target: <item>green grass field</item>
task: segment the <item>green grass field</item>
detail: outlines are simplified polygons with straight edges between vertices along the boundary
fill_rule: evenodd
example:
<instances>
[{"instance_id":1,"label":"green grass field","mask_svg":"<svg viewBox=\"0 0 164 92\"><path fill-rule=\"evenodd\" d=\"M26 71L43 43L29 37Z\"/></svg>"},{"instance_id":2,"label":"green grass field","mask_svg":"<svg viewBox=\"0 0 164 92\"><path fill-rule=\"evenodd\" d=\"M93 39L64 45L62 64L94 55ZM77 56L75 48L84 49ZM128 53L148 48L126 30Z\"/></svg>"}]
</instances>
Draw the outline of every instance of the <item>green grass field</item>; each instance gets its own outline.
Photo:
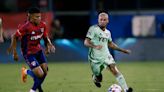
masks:
<instances>
[{"instance_id":1,"label":"green grass field","mask_svg":"<svg viewBox=\"0 0 164 92\"><path fill-rule=\"evenodd\" d=\"M108 70L104 70L103 73L104 76L101 88L96 88L92 81L91 76L91 71L88 63L80 63L72 62L70 63L49 63L49 73L43 85L45 92L107 92L108 87L112 84L116 82L114 77ZM133 87L135 91L133 92L164 92L164 62L136 62L124 63L118 62L118 67L119 69L124 75L128 84L129 85ZM28 92L32 85L32 78L28 77L28 79L27 83L22 83L20 80L20 70L22 65L26 65L24 63L22 64L18 63L20 64L0 64L0 92Z\"/></svg>"}]
</instances>

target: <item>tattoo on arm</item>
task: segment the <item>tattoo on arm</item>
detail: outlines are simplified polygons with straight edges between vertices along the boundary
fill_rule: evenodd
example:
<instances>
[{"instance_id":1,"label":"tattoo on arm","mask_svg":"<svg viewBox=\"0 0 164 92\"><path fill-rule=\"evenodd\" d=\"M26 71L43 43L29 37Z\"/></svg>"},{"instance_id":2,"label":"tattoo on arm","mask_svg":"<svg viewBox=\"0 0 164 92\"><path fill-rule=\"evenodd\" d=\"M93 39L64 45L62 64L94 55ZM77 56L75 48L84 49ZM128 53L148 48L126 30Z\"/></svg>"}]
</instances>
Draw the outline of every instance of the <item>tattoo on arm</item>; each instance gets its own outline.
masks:
<instances>
[{"instance_id":1,"label":"tattoo on arm","mask_svg":"<svg viewBox=\"0 0 164 92\"><path fill-rule=\"evenodd\" d=\"M123 52L123 49L119 48L115 43L111 42L108 44L109 47L115 50Z\"/></svg>"}]
</instances>

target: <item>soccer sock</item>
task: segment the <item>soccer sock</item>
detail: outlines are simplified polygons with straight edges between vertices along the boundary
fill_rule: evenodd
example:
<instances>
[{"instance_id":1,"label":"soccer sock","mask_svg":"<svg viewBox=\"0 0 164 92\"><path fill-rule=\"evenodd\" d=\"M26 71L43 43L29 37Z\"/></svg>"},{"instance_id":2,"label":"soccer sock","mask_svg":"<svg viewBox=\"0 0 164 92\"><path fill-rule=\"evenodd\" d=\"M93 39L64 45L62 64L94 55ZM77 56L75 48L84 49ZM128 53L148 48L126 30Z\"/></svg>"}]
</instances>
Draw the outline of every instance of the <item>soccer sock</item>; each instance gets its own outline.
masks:
<instances>
[{"instance_id":1,"label":"soccer sock","mask_svg":"<svg viewBox=\"0 0 164 92\"><path fill-rule=\"evenodd\" d=\"M99 83L102 82L102 74L101 74L98 76L93 75L92 77L94 81Z\"/></svg>"},{"instance_id":2,"label":"soccer sock","mask_svg":"<svg viewBox=\"0 0 164 92\"><path fill-rule=\"evenodd\" d=\"M45 74L41 79L41 84L42 84L46 76Z\"/></svg>"},{"instance_id":3,"label":"soccer sock","mask_svg":"<svg viewBox=\"0 0 164 92\"><path fill-rule=\"evenodd\" d=\"M94 75L93 74L92 78L94 82L99 83L99 82L96 76Z\"/></svg>"},{"instance_id":4,"label":"soccer sock","mask_svg":"<svg viewBox=\"0 0 164 92\"><path fill-rule=\"evenodd\" d=\"M26 74L30 75L33 79L35 77L34 73L30 70L26 70Z\"/></svg>"},{"instance_id":5,"label":"soccer sock","mask_svg":"<svg viewBox=\"0 0 164 92\"><path fill-rule=\"evenodd\" d=\"M26 70L26 74L30 75L34 80L34 83L32 89L35 90L38 88L39 92L42 92L42 88L41 85L43 82L46 76L45 74L42 78L38 78L31 70Z\"/></svg>"},{"instance_id":6,"label":"soccer sock","mask_svg":"<svg viewBox=\"0 0 164 92\"><path fill-rule=\"evenodd\" d=\"M38 87L38 91L40 92L43 92L41 85Z\"/></svg>"},{"instance_id":7,"label":"soccer sock","mask_svg":"<svg viewBox=\"0 0 164 92\"><path fill-rule=\"evenodd\" d=\"M40 87L39 85L38 88L39 92L43 92L41 85L43 82L46 76L45 74L41 79Z\"/></svg>"},{"instance_id":8,"label":"soccer sock","mask_svg":"<svg viewBox=\"0 0 164 92\"><path fill-rule=\"evenodd\" d=\"M119 73L116 77L116 79L120 85L124 90L124 92L126 92L128 89L128 87L126 83L125 79L121 73Z\"/></svg>"},{"instance_id":9,"label":"soccer sock","mask_svg":"<svg viewBox=\"0 0 164 92\"><path fill-rule=\"evenodd\" d=\"M29 73L29 75L33 77L34 80L34 83L32 89L35 90L38 89L38 87L40 88L39 90L43 90L41 89L41 85L45 77L39 78L32 71L27 71ZM39 92L40 92L40 91ZM41 91L42 92L42 91Z\"/></svg>"},{"instance_id":10,"label":"soccer sock","mask_svg":"<svg viewBox=\"0 0 164 92\"><path fill-rule=\"evenodd\" d=\"M36 90L40 85L41 87L41 82L42 82L41 78L35 77L34 79L34 83L32 89L36 91Z\"/></svg>"},{"instance_id":11,"label":"soccer sock","mask_svg":"<svg viewBox=\"0 0 164 92\"><path fill-rule=\"evenodd\" d=\"M34 80L34 83L32 89L31 88L30 92L36 92L36 89L40 86L42 81L40 77L39 79L33 72L33 71L27 69L26 71L25 69L25 72L26 74L31 76Z\"/></svg>"},{"instance_id":12,"label":"soccer sock","mask_svg":"<svg viewBox=\"0 0 164 92\"><path fill-rule=\"evenodd\" d=\"M102 74L98 75L100 76L96 76L100 83L101 81L102 83Z\"/></svg>"}]
</instances>

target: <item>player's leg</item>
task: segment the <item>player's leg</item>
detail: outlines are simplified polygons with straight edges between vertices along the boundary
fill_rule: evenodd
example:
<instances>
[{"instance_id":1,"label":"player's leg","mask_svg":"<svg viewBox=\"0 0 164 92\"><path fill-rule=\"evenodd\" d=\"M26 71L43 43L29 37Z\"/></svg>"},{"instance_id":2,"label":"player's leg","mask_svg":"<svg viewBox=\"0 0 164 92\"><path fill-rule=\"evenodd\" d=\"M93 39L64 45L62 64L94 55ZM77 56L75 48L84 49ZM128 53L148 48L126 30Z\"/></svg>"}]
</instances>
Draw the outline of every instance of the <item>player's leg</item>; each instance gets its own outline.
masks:
<instances>
[{"instance_id":1,"label":"player's leg","mask_svg":"<svg viewBox=\"0 0 164 92\"><path fill-rule=\"evenodd\" d=\"M107 66L112 73L116 78L116 79L120 85L124 90L126 92L128 92L125 90L128 90L128 86L127 85L124 77L119 71L116 66L115 62L112 56L110 55L109 54L108 58L105 59L105 62ZM133 91L128 91L131 92Z\"/></svg>"},{"instance_id":2,"label":"player's leg","mask_svg":"<svg viewBox=\"0 0 164 92\"><path fill-rule=\"evenodd\" d=\"M116 78L116 79L120 85L124 90L124 92L132 92L132 89L130 88L128 88L127 84L123 75L121 74L116 66L116 64L112 64L108 65L109 68L112 73Z\"/></svg>"},{"instance_id":3,"label":"player's leg","mask_svg":"<svg viewBox=\"0 0 164 92\"><path fill-rule=\"evenodd\" d=\"M36 56L34 55L28 55L30 56L25 56L26 63L28 64L31 69L32 70L24 69L24 72L28 75L29 75L34 79L34 83L32 88L31 88L30 92L35 92L37 88L41 85L42 79L44 77L44 73L42 69L39 65L38 61L36 60Z\"/></svg>"},{"instance_id":4,"label":"player's leg","mask_svg":"<svg viewBox=\"0 0 164 92\"><path fill-rule=\"evenodd\" d=\"M38 77L34 78L34 83L32 89L32 90L37 91L35 90L39 88L39 92L43 92L42 87L41 89L41 85L45 77L45 75L41 67L39 66L37 67L32 70L35 76L36 75Z\"/></svg>"},{"instance_id":5,"label":"player's leg","mask_svg":"<svg viewBox=\"0 0 164 92\"><path fill-rule=\"evenodd\" d=\"M103 77L101 72L103 72L101 71L105 68L104 67L102 63L94 63L91 59L90 61L91 69L93 74L92 75L93 82L94 82L97 87L101 87L102 77Z\"/></svg>"},{"instance_id":6,"label":"player's leg","mask_svg":"<svg viewBox=\"0 0 164 92\"><path fill-rule=\"evenodd\" d=\"M25 68L27 67L22 67L22 72L21 70L22 74L21 72L22 79L22 83L23 81L25 84L27 77L27 75L30 75L32 78L37 77L32 70Z\"/></svg>"},{"instance_id":7,"label":"player's leg","mask_svg":"<svg viewBox=\"0 0 164 92\"><path fill-rule=\"evenodd\" d=\"M21 70L21 76L22 82L24 82L25 83L27 79L27 75L31 76L33 79L35 77L34 73L31 71L33 70L27 69L24 65ZM23 55L26 62L30 68L33 68L31 62L31 61L35 61L35 59L33 55L27 56L28 55Z\"/></svg>"},{"instance_id":8,"label":"player's leg","mask_svg":"<svg viewBox=\"0 0 164 92\"><path fill-rule=\"evenodd\" d=\"M47 63L44 63L40 65L44 73L44 75L41 80L41 84L38 88L39 92L43 92L42 86L41 86L43 82L46 77L48 70L48 68Z\"/></svg>"},{"instance_id":9,"label":"player's leg","mask_svg":"<svg viewBox=\"0 0 164 92\"><path fill-rule=\"evenodd\" d=\"M123 76L118 70L115 64L111 64L108 66L113 75L117 78L116 79L120 85L121 85L124 90L127 90L128 88L125 80Z\"/></svg>"},{"instance_id":10,"label":"player's leg","mask_svg":"<svg viewBox=\"0 0 164 92\"><path fill-rule=\"evenodd\" d=\"M48 66L47 62L46 57L43 52L44 51L39 51L36 58L39 64L43 71L46 76L48 72Z\"/></svg>"},{"instance_id":11,"label":"player's leg","mask_svg":"<svg viewBox=\"0 0 164 92\"><path fill-rule=\"evenodd\" d=\"M40 66L42 69L44 73L44 76L43 76L41 84L42 84L44 80L45 79L48 72L48 66L46 58L43 52L44 51L39 51L36 58L37 58L38 62L40 65ZM43 92L43 90L41 86L41 85L38 87L39 92Z\"/></svg>"},{"instance_id":12,"label":"player's leg","mask_svg":"<svg viewBox=\"0 0 164 92\"><path fill-rule=\"evenodd\" d=\"M30 91L31 92L35 92L37 88L39 88L40 87L42 82L42 78L44 77L44 73L40 66L37 67L33 69L31 70L33 71L26 69L25 72L26 70L26 74L30 75L34 80L34 82L33 86ZM43 90L38 91L41 92L43 92Z\"/></svg>"}]
</instances>

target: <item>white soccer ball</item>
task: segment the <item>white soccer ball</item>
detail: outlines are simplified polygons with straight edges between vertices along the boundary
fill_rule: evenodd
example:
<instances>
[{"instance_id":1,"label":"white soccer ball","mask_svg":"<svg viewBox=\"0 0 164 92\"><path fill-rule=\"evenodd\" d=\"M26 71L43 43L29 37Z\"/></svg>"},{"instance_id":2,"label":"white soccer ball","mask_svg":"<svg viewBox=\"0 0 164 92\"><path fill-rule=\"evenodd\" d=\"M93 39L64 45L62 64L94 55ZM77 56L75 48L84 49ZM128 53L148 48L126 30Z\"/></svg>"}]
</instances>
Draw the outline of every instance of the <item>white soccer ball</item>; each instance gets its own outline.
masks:
<instances>
[{"instance_id":1,"label":"white soccer ball","mask_svg":"<svg viewBox=\"0 0 164 92\"><path fill-rule=\"evenodd\" d=\"M122 92L122 88L117 84L113 84L108 88L108 92Z\"/></svg>"}]
</instances>

